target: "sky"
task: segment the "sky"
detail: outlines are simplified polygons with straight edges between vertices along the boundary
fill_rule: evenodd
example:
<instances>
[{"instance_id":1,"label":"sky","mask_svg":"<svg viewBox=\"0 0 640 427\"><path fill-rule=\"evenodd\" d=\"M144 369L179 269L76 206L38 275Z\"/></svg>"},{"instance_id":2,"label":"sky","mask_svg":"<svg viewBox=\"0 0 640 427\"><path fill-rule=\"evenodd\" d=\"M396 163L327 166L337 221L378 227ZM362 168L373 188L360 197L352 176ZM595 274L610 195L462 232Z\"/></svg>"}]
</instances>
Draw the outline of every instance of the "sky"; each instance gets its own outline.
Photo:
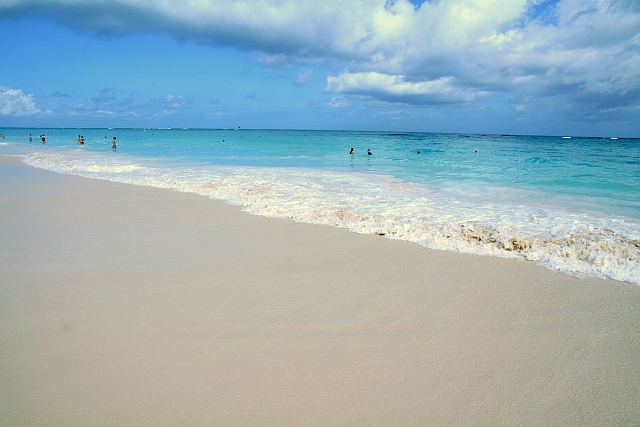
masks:
<instances>
[{"instance_id":1,"label":"sky","mask_svg":"<svg viewBox=\"0 0 640 427\"><path fill-rule=\"evenodd\" d=\"M0 127L160 127L361 130L468 133L640 137L640 0L348 0L0 0Z\"/></svg>"}]
</instances>

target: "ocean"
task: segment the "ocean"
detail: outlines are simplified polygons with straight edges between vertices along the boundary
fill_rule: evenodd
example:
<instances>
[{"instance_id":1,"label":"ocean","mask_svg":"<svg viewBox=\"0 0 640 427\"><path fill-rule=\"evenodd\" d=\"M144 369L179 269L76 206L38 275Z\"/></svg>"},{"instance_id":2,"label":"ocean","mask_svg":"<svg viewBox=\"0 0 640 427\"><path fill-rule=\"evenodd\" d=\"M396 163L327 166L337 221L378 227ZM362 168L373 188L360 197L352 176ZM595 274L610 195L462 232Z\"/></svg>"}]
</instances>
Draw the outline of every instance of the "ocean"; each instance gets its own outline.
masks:
<instances>
[{"instance_id":1,"label":"ocean","mask_svg":"<svg viewBox=\"0 0 640 427\"><path fill-rule=\"evenodd\" d=\"M640 139L384 132L219 129L65 129L3 128L4 139L0 139L0 154L20 155L28 165L61 173L194 193L234 204L255 215L290 218L298 222L323 224L415 243L428 248L490 256L520 258L579 277L593 276L640 284ZM77 135L84 135L85 145L77 145ZM113 136L117 137L117 150L110 147ZM46 144L39 141L40 134L46 134Z\"/></svg>"}]
</instances>

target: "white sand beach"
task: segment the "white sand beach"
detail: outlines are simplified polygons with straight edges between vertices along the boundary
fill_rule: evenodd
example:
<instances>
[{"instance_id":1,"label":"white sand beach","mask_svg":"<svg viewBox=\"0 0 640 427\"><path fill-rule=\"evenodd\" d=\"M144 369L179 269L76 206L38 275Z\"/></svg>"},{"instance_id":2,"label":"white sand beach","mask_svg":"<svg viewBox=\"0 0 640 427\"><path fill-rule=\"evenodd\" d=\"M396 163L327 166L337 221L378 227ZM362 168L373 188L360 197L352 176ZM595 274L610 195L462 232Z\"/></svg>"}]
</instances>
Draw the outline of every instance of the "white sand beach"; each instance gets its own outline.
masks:
<instances>
[{"instance_id":1,"label":"white sand beach","mask_svg":"<svg viewBox=\"0 0 640 427\"><path fill-rule=\"evenodd\" d=\"M640 287L629 283L589 278L579 279L523 261L428 250L414 244L332 228L246 214L237 207L196 195L62 175L25 166L17 157L0 157L0 426L542 426L640 426Z\"/></svg>"}]
</instances>

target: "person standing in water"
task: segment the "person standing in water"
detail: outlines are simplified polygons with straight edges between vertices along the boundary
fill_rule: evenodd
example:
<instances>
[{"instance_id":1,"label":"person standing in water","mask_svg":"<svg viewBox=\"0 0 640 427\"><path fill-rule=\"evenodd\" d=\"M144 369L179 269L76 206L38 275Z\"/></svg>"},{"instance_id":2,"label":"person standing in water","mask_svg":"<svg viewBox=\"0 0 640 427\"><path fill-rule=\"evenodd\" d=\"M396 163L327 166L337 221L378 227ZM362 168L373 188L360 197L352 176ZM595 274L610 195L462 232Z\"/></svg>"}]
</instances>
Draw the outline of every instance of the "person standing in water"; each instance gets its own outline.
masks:
<instances>
[{"instance_id":1,"label":"person standing in water","mask_svg":"<svg viewBox=\"0 0 640 427\"><path fill-rule=\"evenodd\" d=\"M32 142L32 135L30 132L29 137L29 141Z\"/></svg>"},{"instance_id":2,"label":"person standing in water","mask_svg":"<svg viewBox=\"0 0 640 427\"><path fill-rule=\"evenodd\" d=\"M77 141L78 145L81 145L81 135L78 135Z\"/></svg>"},{"instance_id":3,"label":"person standing in water","mask_svg":"<svg viewBox=\"0 0 640 427\"><path fill-rule=\"evenodd\" d=\"M370 149L367 149L367 153L368 155L372 155L372 151L371 153Z\"/></svg>"},{"instance_id":4,"label":"person standing in water","mask_svg":"<svg viewBox=\"0 0 640 427\"><path fill-rule=\"evenodd\" d=\"M352 155L355 154L354 148L351 148L350 153L348 153Z\"/></svg>"},{"instance_id":5,"label":"person standing in water","mask_svg":"<svg viewBox=\"0 0 640 427\"><path fill-rule=\"evenodd\" d=\"M112 142L112 147L115 151L116 147L116 138L114 135Z\"/></svg>"}]
</instances>

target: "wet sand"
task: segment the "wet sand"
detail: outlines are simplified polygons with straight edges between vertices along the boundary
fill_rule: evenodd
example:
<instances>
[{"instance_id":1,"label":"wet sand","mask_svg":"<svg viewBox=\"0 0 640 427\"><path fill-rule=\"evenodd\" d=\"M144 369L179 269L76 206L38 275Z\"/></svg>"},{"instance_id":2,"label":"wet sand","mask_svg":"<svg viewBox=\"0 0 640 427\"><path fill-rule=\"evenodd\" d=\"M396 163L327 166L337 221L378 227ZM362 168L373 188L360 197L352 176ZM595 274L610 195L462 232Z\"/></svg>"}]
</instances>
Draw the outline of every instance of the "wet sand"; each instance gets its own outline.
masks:
<instances>
[{"instance_id":1,"label":"wet sand","mask_svg":"<svg viewBox=\"0 0 640 427\"><path fill-rule=\"evenodd\" d=\"M248 215L236 207L195 195L56 174L28 167L15 158L0 157L0 426L164 426L187 425L266 426L410 426L414 425L603 426L640 425L640 286L608 280L579 279L545 269L528 262L433 251L408 243L327 227Z\"/></svg>"}]
</instances>

